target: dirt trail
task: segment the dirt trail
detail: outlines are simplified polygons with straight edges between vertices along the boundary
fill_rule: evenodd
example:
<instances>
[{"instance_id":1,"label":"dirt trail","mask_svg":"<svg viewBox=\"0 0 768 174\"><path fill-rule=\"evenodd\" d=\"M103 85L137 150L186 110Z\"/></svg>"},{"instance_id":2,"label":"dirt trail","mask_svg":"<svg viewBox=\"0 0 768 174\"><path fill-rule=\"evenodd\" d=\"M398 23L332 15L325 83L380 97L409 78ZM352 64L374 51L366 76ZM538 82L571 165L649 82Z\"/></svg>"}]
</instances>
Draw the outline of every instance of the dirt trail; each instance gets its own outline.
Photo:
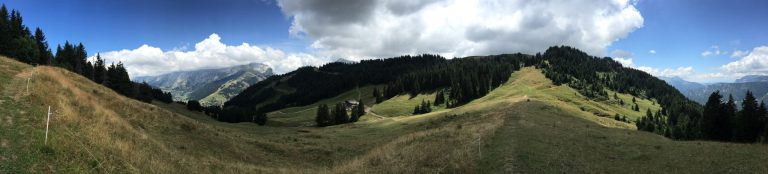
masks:
<instances>
[{"instance_id":1,"label":"dirt trail","mask_svg":"<svg viewBox=\"0 0 768 174\"><path fill-rule=\"evenodd\" d=\"M379 115L372 111L372 108L368 107L365 108L366 112L367 113L368 113L372 116L377 117L379 119L384 119L388 118L380 115Z\"/></svg>"}]
</instances>

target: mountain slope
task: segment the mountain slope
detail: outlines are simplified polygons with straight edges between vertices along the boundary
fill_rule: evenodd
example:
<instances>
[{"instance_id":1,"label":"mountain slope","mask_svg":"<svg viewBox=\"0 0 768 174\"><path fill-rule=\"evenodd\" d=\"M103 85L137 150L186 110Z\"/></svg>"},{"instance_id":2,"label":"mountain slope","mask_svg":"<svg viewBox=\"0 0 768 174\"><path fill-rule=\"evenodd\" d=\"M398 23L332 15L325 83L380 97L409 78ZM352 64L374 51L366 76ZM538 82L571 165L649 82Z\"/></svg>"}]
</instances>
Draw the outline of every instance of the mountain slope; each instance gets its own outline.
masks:
<instances>
[{"instance_id":1,"label":"mountain slope","mask_svg":"<svg viewBox=\"0 0 768 174\"><path fill-rule=\"evenodd\" d=\"M469 171L474 164L469 143L477 133L487 134L490 128L485 120L472 121L468 118L487 118L470 116L444 118L445 114L427 114L417 117L404 117L367 121L352 125L343 125L324 128L262 127L247 123L231 124L214 121L199 113L186 111L181 105L158 103L154 106L123 97L110 90L66 70L50 67L33 67L0 57L2 98L0 135L0 173L214 173L343 173L380 172L400 173L405 172L426 172L442 170L455 171ZM52 106L54 113L52 117L48 145L42 143L45 113L48 105ZM27 78L32 78L29 92L22 90ZM463 129L453 129L460 120ZM449 166L438 165L447 163L454 164ZM436 140L449 135L448 139Z\"/></svg>"},{"instance_id":2,"label":"mountain slope","mask_svg":"<svg viewBox=\"0 0 768 174\"><path fill-rule=\"evenodd\" d=\"M190 71L175 72L157 76L153 76L137 77L131 80L139 82L146 82L150 85L172 93L176 101L199 100L204 105L220 105L227 100L236 95L249 86L257 82L265 79L273 74L272 69L266 65L258 63L249 64L225 68Z\"/></svg>"},{"instance_id":3,"label":"mountain slope","mask_svg":"<svg viewBox=\"0 0 768 174\"><path fill-rule=\"evenodd\" d=\"M250 160L265 158L255 153L266 153L261 149L244 146L222 132L200 122L154 106L124 97L107 88L96 84L87 79L63 69L42 66L33 68L5 58L0 58L0 65L14 65L13 71L2 71L2 93L3 106L0 110L4 118L1 155L0 160L0 173L14 173L23 172L40 173L47 172L60 173L113 173L117 172L140 173L171 173L175 172L192 173L208 171L216 171L226 168L232 171L249 171L255 168L240 165ZM52 108L48 145L43 144L45 118L48 106ZM28 77L30 80L28 93L25 87Z\"/></svg>"},{"instance_id":4,"label":"mountain slope","mask_svg":"<svg viewBox=\"0 0 768 174\"><path fill-rule=\"evenodd\" d=\"M668 83L670 85L674 87L684 94L684 96L687 91L692 91L699 90L705 87L706 85L694 82L687 81L681 78L677 77L659 77L659 79L661 79Z\"/></svg>"},{"instance_id":5,"label":"mountain slope","mask_svg":"<svg viewBox=\"0 0 768 174\"><path fill-rule=\"evenodd\" d=\"M520 53L448 59L431 55L397 57L388 59L366 60L353 64L333 63L317 67L305 67L280 76L276 76L255 84L224 104L226 112L218 117L231 122L251 121L252 115L236 113L267 113L286 108L306 106L326 98L332 97L360 86L383 85L381 97L387 99L401 95L408 94L412 97L420 93L428 93L443 89L447 89L447 102L450 107L457 107L485 95L506 81L511 73L523 67L536 67L556 85L566 85L575 89L578 93L594 100L603 101L618 97L609 93L621 93L630 94L638 98L650 99L666 109L652 114L660 119L639 120L640 129L657 133L678 139L696 139L700 134L696 124L701 116L701 105L688 99L673 87L643 71L625 67L609 58L591 56L577 49L566 46L549 47L543 54L527 55Z\"/></svg>"},{"instance_id":6,"label":"mountain slope","mask_svg":"<svg viewBox=\"0 0 768 174\"><path fill-rule=\"evenodd\" d=\"M356 123L319 128L313 127L280 127L258 126L248 123L231 124L214 121L199 113L187 111L180 105L155 102L156 106L126 98L65 70L48 67L32 67L0 57L1 117L0 124L0 173L261 173L476 173L603 172L650 171L654 173L743 172L768 171L763 163L768 155L766 145L705 142L687 142L673 141L657 135L633 130L632 125L601 116L598 112L638 113L610 100L593 101L566 85L555 85L537 69L525 68L511 75L508 81L485 96L459 107L413 116L374 117L371 112L362 118L372 118ZM52 118L48 145L43 145L45 111L50 104L55 112ZM642 108L660 109L652 101L639 99ZM29 93L23 91L27 76L32 77ZM620 98L627 99L634 96L619 93Z\"/></svg>"}]
</instances>

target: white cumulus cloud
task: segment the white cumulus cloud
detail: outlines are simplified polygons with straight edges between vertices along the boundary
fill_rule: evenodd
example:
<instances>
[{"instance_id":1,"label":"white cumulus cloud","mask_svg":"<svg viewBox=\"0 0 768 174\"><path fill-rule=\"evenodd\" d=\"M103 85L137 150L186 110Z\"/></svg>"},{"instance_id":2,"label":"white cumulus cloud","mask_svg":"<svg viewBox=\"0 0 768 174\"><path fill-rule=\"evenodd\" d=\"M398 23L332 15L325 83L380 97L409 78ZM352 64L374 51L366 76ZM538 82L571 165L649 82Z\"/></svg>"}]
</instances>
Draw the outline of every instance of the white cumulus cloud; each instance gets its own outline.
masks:
<instances>
[{"instance_id":1,"label":"white cumulus cloud","mask_svg":"<svg viewBox=\"0 0 768 174\"><path fill-rule=\"evenodd\" d=\"M768 46L760 46L754 48L749 54L736 61L721 66L722 70L728 73L749 74L768 74Z\"/></svg>"},{"instance_id":2,"label":"white cumulus cloud","mask_svg":"<svg viewBox=\"0 0 768 174\"><path fill-rule=\"evenodd\" d=\"M652 54L656 54L656 50L649 50L649 53Z\"/></svg>"},{"instance_id":3,"label":"white cumulus cloud","mask_svg":"<svg viewBox=\"0 0 768 174\"><path fill-rule=\"evenodd\" d=\"M680 67L672 69L669 68L665 69L660 69L647 66L636 66L633 61L633 55L631 52L617 49L611 52L612 59L620 63L625 67L637 69L648 73L654 76L661 77L681 77L681 78L689 76L693 74L694 70L692 66L684 67Z\"/></svg>"},{"instance_id":4,"label":"white cumulus cloud","mask_svg":"<svg viewBox=\"0 0 768 174\"><path fill-rule=\"evenodd\" d=\"M708 49L701 53L702 58L703 57L712 56L717 56L723 54L723 55L727 55L729 53L726 51L721 51L719 46L717 45L713 45Z\"/></svg>"},{"instance_id":5,"label":"white cumulus cloud","mask_svg":"<svg viewBox=\"0 0 768 174\"><path fill-rule=\"evenodd\" d=\"M356 59L371 57L383 58L405 54L436 53L449 57L457 57L517 52L530 53L541 52L550 46L561 45L570 45L594 55L603 56L607 46L643 26L643 18L635 6L636 1L622 0L599 0L581 1L559 0L544 1L538 0L486 0L482 1L464 0L337 0L309 1L277 0L283 12L293 20L290 32L293 36L310 39L312 48L317 50L319 55L346 57Z\"/></svg>"},{"instance_id":6,"label":"white cumulus cloud","mask_svg":"<svg viewBox=\"0 0 768 174\"><path fill-rule=\"evenodd\" d=\"M636 68L636 69L644 71L654 76L661 77L679 77L683 78L693 74L694 73L694 69L690 66L686 67L680 67L672 69L666 68L668 69L659 69L645 66L641 66Z\"/></svg>"},{"instance_id":7,"label":"white cumulus cloud","mask_svg":"<svg viewBox=\"0 0 768 174\"><path fill-rule=\"evenodd\" d=\"M132 77L137 76L146 76L157 75L177 71L181 71L214 68L219 68L245 64L256 62L265 64L273 68L276 73L284 73L298 68L302 66L313 65L319 65L329 61L323 58L319 58L309 54L301 53L287 53L283 51L269 47L260 47L251 45L247 43L243 43L239 45L227 45L221 42L221 38L215 33L194 46L194 50L188 51L180 51L183 49L174 49L165 51L159 48L148 45L143 45L135 49L127 49L100 53L101 57L108 63L120 61L124 63L129 73ZM96 59L93 55L89 60Z\"/></svg>"},{"instance_id":8,"label":"white cumulus cloud","mask_svg":"<svg viewBox=\"0 0 768 174\"><path fill-rule=\"evenodd\" d=\"M733 51L730 57L733 58L740 58L745 56L749 54L749 51L738 50L734 50L736 51Z\"/></svg>"},{"instance_id":9,"label":"white cumulus cloud","mask_svg":"<svg viewBox=\"0 0 768 174\"><path fill-rule=\"evenodd\" d=\"M633 59L631 58L619 58L615 57L612 59L620 63L625 67L634 67Z\"/></svg>"}]
</instances>

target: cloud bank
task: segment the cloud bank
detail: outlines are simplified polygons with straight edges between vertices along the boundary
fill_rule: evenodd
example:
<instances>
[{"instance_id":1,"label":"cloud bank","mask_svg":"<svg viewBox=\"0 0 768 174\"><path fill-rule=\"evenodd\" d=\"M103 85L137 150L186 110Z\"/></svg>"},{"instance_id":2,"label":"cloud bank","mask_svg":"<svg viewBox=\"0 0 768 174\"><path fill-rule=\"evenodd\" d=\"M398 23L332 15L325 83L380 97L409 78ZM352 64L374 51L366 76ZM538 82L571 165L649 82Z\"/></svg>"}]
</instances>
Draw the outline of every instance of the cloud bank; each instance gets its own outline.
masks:
<instances>
[{"instance_id":1,"label":"cloud bank","mask_svg":"<svg viewBox=\"0 0 768 174\"><path fill-rule=\"evenodd\" d=\"M754 48L749 54L745 52L740 54L748 54L743 57L736 61L721 66L721 69L725 72L733 74L749 74L768 75L768 46L759 46Z\"/></svg>"},{"instance_id":2,"label":"cloud bank","mask_svg":"<svg viewBox=\"0 0 768 174\"><path fill-rule=\"evenodd\" d=\"M277 0L277 6L293 22L287 34L310 43L308 53L291 53L268 47L253 46L246 43L239 45L227 45L220 42L221 38L216 33L196 44L193 51L164 50L146 44L137 48L100 53L109 62L123 61L131 76L148 76L177 71L224 67L256 62L267 64L278 73L284 73L302 66L322 64L338 57L356 61L371 58L384 58L408 54L438 54L448 57L458 57L518 52L531 53L540 52L553 45L570 45L595 56L603 56L607 46L643 26L643 18L635 6L636 0L583 0L579 1L561 0L522 0L518 1L500 0L473 1L469 0L340 0L306 1Z\"/></svg>"},{"instance_id":3,"label":"cloud bank","mask_svg":"<svg viewBox=\"0 0 768 174\"><path fill-rule=\"evenodd\" d=\"M579 1L553 0L523 0L519 1L499 0L474 1L462 0L392 0L370 1L347 0L307 1L278 0L278 4L286 15L293 19L290 35L311 40L311 48L317 49L319 55L347 57L357 59L370 57L383 58L405 54L436 53L449 57L458 57L516 52L531 53L540 52L553 45L570 45L594 55L603 56L607 46L643 26L643 18L634 5L636 1L622 0L601 0Z\"/></svg>"},{"instance_id":4,"label":"cloud bank","mask_svg":"<svg viewBox=\"0 0 768 174\"><path fill-rule=\"evenodd\" d=\"M320 65L328 60L303 53L289 53L268 47L263 47L253 46L247 43L243 43L240 45L227 45L221 42L221 38L214 33L194 46L194 50L188 51L171 50L167 51L146 44L131 50L127 49L100 53L101 57L108 63L115 62L123 62L127 68L130 76L147 76L158 75L171 72L226 67L251 63L256 62L265 64L273 68L276 73L284 73L308 65ZM89 60L96 59L92 55Z\"/></svg>"},{"instance_id":5,"label":"cloud bank","mask_svg":"<svg viewBox=\"0 0 768 174\"><path fill-rule=\"evenodd\" d=\"M654 76L659 77L682 77L680 78L686 77L694 73L694 69L690 66L686 67L680 67L671 69L669 68L665 69L661 69L645 66L636 66L633 61L633 55L631 52L617 49L611 52L612 59L622 64L623 66L640 70L648 73Z\"/></svg>"}]
</instances>

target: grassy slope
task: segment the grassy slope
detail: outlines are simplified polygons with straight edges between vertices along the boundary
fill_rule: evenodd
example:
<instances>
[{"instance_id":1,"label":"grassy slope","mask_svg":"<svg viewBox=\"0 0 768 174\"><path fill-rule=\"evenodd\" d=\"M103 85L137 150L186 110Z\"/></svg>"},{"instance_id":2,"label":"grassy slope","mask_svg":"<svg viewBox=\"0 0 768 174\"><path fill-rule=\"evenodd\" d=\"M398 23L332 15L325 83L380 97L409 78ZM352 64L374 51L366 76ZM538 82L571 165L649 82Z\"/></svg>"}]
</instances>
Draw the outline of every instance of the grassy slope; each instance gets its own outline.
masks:
<instances>
[{"instance_id":1,"label":"grassy slope","mask_svg":"<svg viewBox=\"0 0 768 174\"><path fill-rule=\"evenodd\" d=\"M554 86L535 70L525 69L521 72L515 73L509 83L489 96L475 102L481 105L498 101L495 96L500 94L504 98L513 98L526 95L532 101L513 103L505 107L496 107L490 110L499 110L505 118L503 125L483 147L487 150L479 165L480 171L535 173L621 173L759 173L768 172L765 162L768 158L768 149L765 145L753 144L741 144L693 141L675 141L650 133L611 127L625 127L619 123L593 116L588 112L580 111L577 107L605 108L606 112L613 110L623 114L633 114L633 112L617 105L604 104L612 102L595 102L578 100L582 97L574 97L563 100L562 98L572 94L572 90L562 86ZM650 101L639 101L641 109L652 106ZM631 96L621 95L627 101L631 101ZM582 106L578 104L589 104L593 106Z\"/></svg>"},{"instance_id":2,"label":"grassy slope","mask_svg":"<svg viewBox=\"0 0 768 174\"><path fill-rule=\"evenodd\" d=\"M375 114L388 117L403 116L408 116L412 115L415 106L420 105L424 101L434 102L435 97L437 93L433 93L419 94L415 96L405 95L399 95L373 106L371 110ZM444 104L437 106L432 106L433 112L439 111L446 108Z\"/></svg>"},{"instance_id":3,"label":"grassy slope","mask_svg":"<svg viewBox=\"0 0 768 174\"><path fill-rule=\"evenodd\" d=\"M485 104L505 101L502 99L520 97L531 98L562 107L563 109L575 114L575 116L590 120L602 125L612 127L634 128L634 124L628 124L614 121L612 117L616 114L624 115L633 120L645 115L646 109L650 109L654 112L661 109L658 104L653 105L651 101L639 98L636 98L637 102L640 107L640 112L631 110L631 103L632 95L618 93L619 98L625 100L625 105L620 105L618 100L612 99L605 101L600 101L590 100L585 97L572 88L562 85L556 86L549 80L538 70L530 68L525 68L520 71L512 74L509 81L504 85L491 92L487 96L472 102L474 104ZM613 95L613 92L608 93Z\"/></svg>"},{"instance_id":4,"label":"grassy slope","mask_svg":"<svg viewBox=\"0 0 768 174\"><path fill-rule=\"evenodd\" d=\"M481 164L482 171L514 171L522 173L767 173L768 169L765 162L768 158L768 147L760 144L742 144L694 141L673 141L655 134L631 130L597 126L592 122L572 116L571 112L545 102L533 101L515 104L509 107L503 126L495 132L495 136L484 146L487 150Z\"/></svg>"},{"instance_id":5,"label":"grassy slope","mask_svg":"<svg viewBox=\"0 0 768 174\"><path fill-rule=\"evenodd\" d=\"M620 168L649 170L674 169L662 172L695 171L711 168L710 162L734 172L744 170L732 166L746 160L747 167L756 171L766 171L753 165L766 160L748 160L765 156L765 146L704 142L675 142L653 134L618 128L633 128L632 125L597 116L593 112L620 113L626 115L638 114L608 101L598 102L586 100L571 89L563 86L553 86L535 69L526 69L514 74L509 82L486 96L461 107L413 116L394 116L323 128L307 127L262 127L247 123L233 124L218 122L198 113L186 111L181 105L156 103L157 106L141 103L118 95L85 79L57 68L43 67L34 68L0 57L0 85L2 89L0 119L0 173L36 172L79 173L103 172L154 173L318 173L430 173L441 172L464 173L483 171L576 172L582 171L616 173ZM49 146L42 145L44 108L51 104L56 112L53 118ZM285 123L293 123L291 118L300 117L299 124L314 116L297 113L293 116L284 116ZM29 95L20 91L27 76L33 78ZM397 112L410 112L414 106L408 106ZM301 111L307 108L291 108L285 111ZM334 102L344 100L338 97L324 102ZM270 115L273 120L281 120L280 116ZM643 105L641 100L641 110L651 105ZM693 154L698 150L706 155ZM684 147L696 148L677 151ZM371 92L360 92L367 96Z\"/></svg>"},{"instance_id":6,"label":"grassy slope","mask_svg":"<svg viewBox=\"0 0 768 174\"><path fill-rule=\"evenodd\" d=\"M0 112L8 121L3 124L3 131L2 141L5 147L0 149L0 171L16 172L64 172L68 173L99 172L137 172L142 171L156 173L229 170L238 171L252 170L256 167L242 165L242 163L263 158L259 154L265 151L239 144L216 142L229 142L232 137L226 136L212 128L190 119L154 106L120 96L112 91L62 69L47 67L39 67L33 68L5 58L0 58L3 66L14 66L13 71L3 71L2 97L7 99ZM43 145L45 111L50 105L54 113L51 120L50 135L48 145ZM19 90L30 77L29 93Z\"/></svg>"},{"instance_id":7,"label":"grassy slope","mask_svg":"<svg viewBox=\"0 0 768 174\"><path fill-rule=\"evenodd\" d=\"M376 86L366 86L340 94L338 96L322 100L313 104L304 106L287 108L272 112L268 114L270 119L268 125L285 126L310 126L315 124L314 121L317 109L316 108L321 104L325 104L332 108L336 104L348 100L357 100L361 99L367 107L368 106L374 103L373 91Z\"/></svg>"},{"instance_id":8,"label":"grassy slope","mask_svg":"<svg viewBox=\"0 0 768 174\"><path fill-rule=\"evenodd\" d=\"M217 122L198 113L184 111L181 106L173 104L150 105L120 96L110 90L62 69L49 67L31 67L6 58L0 58L2 96L3 104L0 110L2 118L0 144L0 173L52 172L59 173L249 173L257 172L280 173L306 173L325 172L338 173L376 171L405 172L418 172L468 169L473 163L457 146L446 142L462 142L471 138L474 132L489 129L482 122L465 121L463 131L443 130L447 124L453 124L461 118L439 119L437 114L429 114L413 117L382 119L325 128L301 128L261 127L248 123L232 124ZM49 104L55 112L51 124L51 134L48 145L42 145L44 112ZM30 94L19 90L27 77L31 77ZM436 144L427 148L423 144ZM434 137L451 137L445 139Z\"/></svg>"}]
</instances>

